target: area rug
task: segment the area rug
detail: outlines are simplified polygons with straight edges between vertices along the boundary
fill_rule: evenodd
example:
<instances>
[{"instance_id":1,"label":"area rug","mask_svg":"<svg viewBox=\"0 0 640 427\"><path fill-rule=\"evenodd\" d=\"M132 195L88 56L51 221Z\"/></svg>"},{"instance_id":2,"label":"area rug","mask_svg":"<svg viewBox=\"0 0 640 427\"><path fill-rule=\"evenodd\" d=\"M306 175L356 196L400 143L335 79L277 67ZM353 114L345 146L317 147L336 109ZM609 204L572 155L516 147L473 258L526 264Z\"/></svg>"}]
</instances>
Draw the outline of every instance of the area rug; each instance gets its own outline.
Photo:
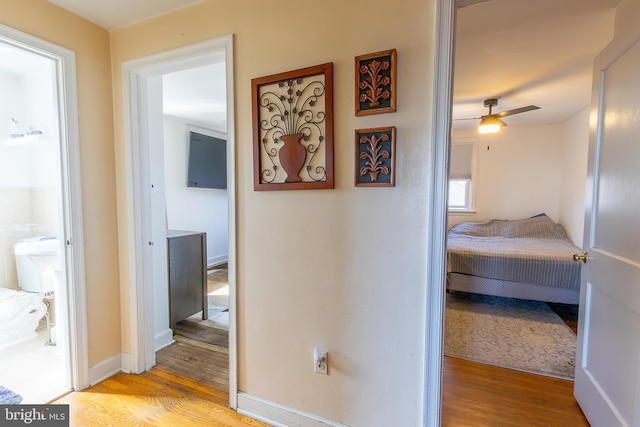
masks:
<instances>
[{"instance_id":1,"label":"area rug","mask_svg":"<svg viewBox=\"0 0 640 427\"><path fill-rule=\"evenodd\" d=\"M561 378L574 379L576 346L576 336L553 310L544 302L453 292L447 294L445 324L445 355L482 363Z\"/></svg>"},{"instance_id":2,"label":"area rug","mask_svg":"<svg viewBox=\"0 0 640 427\"><path fill-rule=\"evenodd\" d=\"M0 386L0 404L4 405L13 404L19 404L23 398L19 395L12 391L4 387Z\"/></svg>"}]
</instances>

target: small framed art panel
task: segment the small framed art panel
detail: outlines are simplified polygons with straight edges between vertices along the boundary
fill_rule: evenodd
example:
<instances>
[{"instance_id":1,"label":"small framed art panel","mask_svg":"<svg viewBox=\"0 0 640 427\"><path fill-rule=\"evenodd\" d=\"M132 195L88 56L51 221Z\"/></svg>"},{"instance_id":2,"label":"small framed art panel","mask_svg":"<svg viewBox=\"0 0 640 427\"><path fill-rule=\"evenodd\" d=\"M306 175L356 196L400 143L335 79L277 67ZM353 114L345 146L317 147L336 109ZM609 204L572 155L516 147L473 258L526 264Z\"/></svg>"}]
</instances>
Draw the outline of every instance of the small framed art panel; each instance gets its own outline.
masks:
<instances>
[{"instance_id":1,"label":"small framed art panel","mask_svg":"<svg viewBox=\"0 0 640 427\"><path fill-rule=\"evenodd\" d=\"M396 50L392 49L355 57L355 116L361 116L375 114L396 112Z\"/></svg>"},{"instance_id":2,"label":"small framed art panel","mask_svg":"<svg viewBox=\"0 0 640 427\"><path fill-rule=\"evenodd\" d=\"M396 145L396 128L392 126L390 127L385 127L365 129L357 129L355 132L355 152L356 156L355 175L355 186L360 187L374 186L389 187L395 186L395 167Z\"/></svg>"}]
</instances>

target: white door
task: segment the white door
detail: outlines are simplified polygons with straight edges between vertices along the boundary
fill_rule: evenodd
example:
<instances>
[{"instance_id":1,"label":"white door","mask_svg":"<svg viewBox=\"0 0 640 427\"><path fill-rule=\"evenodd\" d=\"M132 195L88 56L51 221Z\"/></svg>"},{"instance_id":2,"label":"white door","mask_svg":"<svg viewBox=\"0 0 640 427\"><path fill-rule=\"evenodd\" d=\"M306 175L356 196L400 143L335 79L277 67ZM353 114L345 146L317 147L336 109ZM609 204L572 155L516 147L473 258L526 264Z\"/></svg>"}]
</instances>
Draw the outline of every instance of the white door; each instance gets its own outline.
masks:
<instances>
[{"instance_id":1,"label":"white door","mask_svg":"<svg viewBox=\"0 0 640 427\"><path fill-rule=\"evenodd\" d=\"M610 44L595 61L594 74L594 91L592 112L597 113L597 126L592 125L590 140L588 190L584 241L588 251L588 262L584 266L580 305L579 331L574 395L592 426L640 426L640 38L640 32L637 28L634 35L623 40L619 37Z\"/></svg>"},{"instance_id":2,"label":"white door","mask_svg":"<svg viewBox=\"0 0 640 427\"><path fill-rule=\"evenodd\" d=\"M21 121L22 126L37 125L36 132L14 141L17 145L2 143L3 148L13 148L33 151L27 154L31 163L28 168L3 154L1 163L3 173L11 175L11 180L21 179L28 170L35 171L28 185L20 182L19 187L32 188L31 192L41 197L36 209L36 217L44 218L45 225L20 218L39 229L37 233L55 234L60 239L60 275L57 279L59 284L55 289L54 320L58 323L56 329L57 348L64 356L64 380L54 381L50 375L56 376L53 361L43 366L47 372L38 372L36 366L28 373L40 379L30 382L31 388L40 395L36 400L47 401L70 388L79 390L89 386L89 378L85 286L79 142L77 125L76 64L74 52L41 39L0 24L0 49L4 54L2 68L6 78L12 77L27 89L26 96L17 103L11 96L4 96L8 90L3 86L3 101L11 103L10 109L13 115L17 105L36 102L30 118L34 123ZM32 58L27 68L27 74L38 74L42 69L47 71L34 80L32 76L26 79L16 77L19 63L13 55L18 52ZM29 128L22 127L18 133L26 134ZM57 228L51 222L56 215L58 223ZM25 114L24 108L18 108L18 114ZM41 388L37 381L45 381ZM53 390L54 395L46 395ZM58 198L57 203L50 203Z\"/></svg>"}]
</instances>

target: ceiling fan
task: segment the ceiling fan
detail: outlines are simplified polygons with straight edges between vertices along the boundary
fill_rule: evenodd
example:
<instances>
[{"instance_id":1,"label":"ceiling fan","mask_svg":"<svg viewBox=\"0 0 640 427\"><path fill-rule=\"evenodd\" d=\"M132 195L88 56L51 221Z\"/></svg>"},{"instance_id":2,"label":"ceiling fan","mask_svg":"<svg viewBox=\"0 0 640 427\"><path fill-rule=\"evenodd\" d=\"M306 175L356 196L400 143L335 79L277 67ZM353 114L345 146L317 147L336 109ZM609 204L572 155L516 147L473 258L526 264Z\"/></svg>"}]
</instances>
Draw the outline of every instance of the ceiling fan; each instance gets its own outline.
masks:
<instances>
[{"instance_id":1,"label":"ceiling fan","mask_svg":"<svg viewBox=\"0 0 640 427\"><path fill-rule=\"evenodd\" d=\"M497 113L492 113L492 108L498 105L498 98L489 98L484 101L484 106L489 108L489 113L480 117L463 119L455 119L459 120L480 119L480 123L478 129L479 133L491 133L498 132L501 127L506 126L506 123L500 118L539 109L540 107L533 105L518 108L504 111Z\"/></svg>"}]
</instances>

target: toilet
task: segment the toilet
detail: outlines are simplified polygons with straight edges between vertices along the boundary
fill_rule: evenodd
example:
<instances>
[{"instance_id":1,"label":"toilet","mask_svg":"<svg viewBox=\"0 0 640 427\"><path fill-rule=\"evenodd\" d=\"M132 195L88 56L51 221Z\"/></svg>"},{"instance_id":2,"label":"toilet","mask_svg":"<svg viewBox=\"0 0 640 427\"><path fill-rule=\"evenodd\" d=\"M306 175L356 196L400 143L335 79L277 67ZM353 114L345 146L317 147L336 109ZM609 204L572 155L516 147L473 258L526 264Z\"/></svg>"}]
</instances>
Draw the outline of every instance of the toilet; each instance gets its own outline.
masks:
<instances>
[{"instance_id":1,"label":"toilet","mask_svg":"<svg viewBox=\"0 0 640 427\"><path fill-rule=\"evenodd\" d=\"M58 285L57 277L60 270L59 241L56 237L46 236L39 236L31 238L20 240L14 247L18 277L18 283L21 290L14 290L0 287L0 348L7 347L30 339L36 336L36 330L40 321L47 312L47 307L43 301L44 295L55 291Z\"/></svg>"},{"instance_id":2,"label":"toilet","mask_svg":"<svg viewBox=\"0 0 640 427\"><path fill-rule=\"evenodd\" d=\"M51 236L39 236L21 240L14 246L14 250L18 277L18 283L21 289L28 292L45 293L53 292L56 287L56 275L60 270L60 244L58 238Z\"/></svg>"}]
</instances>

